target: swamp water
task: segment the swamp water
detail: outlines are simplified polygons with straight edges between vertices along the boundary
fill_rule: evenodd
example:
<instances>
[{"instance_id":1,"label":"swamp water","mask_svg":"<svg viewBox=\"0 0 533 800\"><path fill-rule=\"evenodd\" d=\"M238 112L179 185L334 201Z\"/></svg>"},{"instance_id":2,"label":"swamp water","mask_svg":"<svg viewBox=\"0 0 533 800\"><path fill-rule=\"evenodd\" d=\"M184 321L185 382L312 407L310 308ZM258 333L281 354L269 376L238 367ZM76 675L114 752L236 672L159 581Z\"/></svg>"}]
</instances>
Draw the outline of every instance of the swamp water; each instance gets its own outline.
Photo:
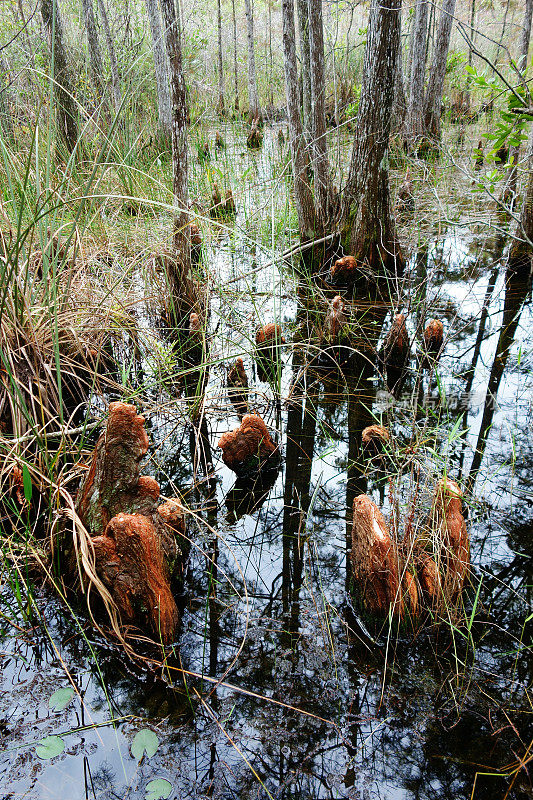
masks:
<instances>
[{"instance_id":1,"label":"swamp water","mask_svg":"<svg viewBox=\"0 0 533 800\"><path fill-rule=\"evenodd\" d=\"M372 641L358 624L347 598L346 547L351 499L367 490L385 511L407 518L414 493L421 509L443 471L464 485L478 437L503 308L503 277L498 277L488 308L487 325L467 396L464 375L471 365L481 311L497 245L456 225L429 239L429 246L409 263L401 290L411 336L433 315L445 321L445 349L435 374L418 383L415 357L400 397L394 401L375 372L365 381L329 382L306 367L306 293L289 267L274 257L289 245L283 234L272 236L272 251L253 244L244 231L254 213L275 217L284 199L270 179L277 134L268 129L262 154L238 156L252 165L235 222L205 249L204 259L214 277L209 320L209 373L202 412L212 455L187 420L177 390L158 389L149 358L142 368L144 383L138 393L152 444L145 472L156 476L165 495L179 491L192 512L188 532L193 542L184 590L182 630L176 657L158 678L134 667L79 616L76 624L60 602L44 592L36 598L41 617L32 630L14 612L14 591L5 583L1 609L0 733L2 737L0 797L17 799L206 798L471 798L528 797L532 788L524 770L512 777L515 762L526 755L531 739L531 654L528 648L526 620L530 613L533 455L531 438L533 365L530 306L524 306L494 406L494 415L467 520L471 540L472 582L466 601L468 625L456 629L451 621L416 633L391 631ZM251 407L263 416L283 447L283 463L273 485L257 491L256 508L246 508L246 495L231 494L236 478L223 464L216 446L220 434L237 426L224 386L226 366L242 355L252 388ZM389 483L364 475L357 457L361 430L373 417L392 429L400 449L400 470ZM277 386L260 382L250 354L257 326L277 319L288 341ZM149 727L160 742L155 754L138 762L130 751L135 734ZM158 339L157 314L140 301L137 320L147 339ZM36 748L46 736L60 736L65 748L51 759ZM352 319L355 340L365 336Z\"/></svg>"}]
</instances>

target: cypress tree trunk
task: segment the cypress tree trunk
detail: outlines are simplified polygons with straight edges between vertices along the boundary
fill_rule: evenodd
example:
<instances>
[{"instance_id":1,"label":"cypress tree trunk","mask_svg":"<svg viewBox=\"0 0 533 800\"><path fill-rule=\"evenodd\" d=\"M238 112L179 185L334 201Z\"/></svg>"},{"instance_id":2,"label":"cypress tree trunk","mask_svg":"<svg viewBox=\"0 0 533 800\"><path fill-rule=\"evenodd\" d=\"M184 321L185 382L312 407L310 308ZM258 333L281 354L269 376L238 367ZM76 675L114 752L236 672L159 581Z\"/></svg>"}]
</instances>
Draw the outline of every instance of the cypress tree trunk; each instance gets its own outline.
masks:
<instances>
[{"instance_id":1,"label":"cypress tree trunk","mask_svg":"<svg viewBox=\"0 0 533 800\"><path fill-rule=\"evenodd\" d=\"M120 108L122 97L121 99L120 78L118 64L113 39L105 6L104 0L98 0L98 7L104 31L110 64L111 78L115 110L116 112Z\"/></svg>"},{"instance_id":2,"label":"cypress tree trunk","mask_svg":"<svg viewBox=\"0 0 533 800\"><path fill-rule=\"evenodd\" d=\"M268 46L269 68L269 75L268 79L269 89L269 104L272 110L274 105L273 94L274 81L273 76L273 62L272 39L272 6L270 0L268 0Z\"/></svg>"},{"instance_id":3,"label":"cypress tree trunk","mask_svg":"<svg viewBox=\"0 0 533 800\"><path fill-rule=\"evenodd\" d=\"M527 67L529 46L530 42L532 24L533 8L533 0L526 0L526 4L524 16L524 20L520 38L519 49L518 68L524 73Z\"/></svg>"},{"instance_id":4,"label":"cypress tree trunk","mask_svg":"<svg viewBox=\"0 0 533 800\"><path fill-rule=\"evenodd\" d=\"M235 95L234 106L235 110L239 111L239 101L238 78L237 44L237 28L236 23L235 0L232 0L232 10L233 32L233 45L234 67L234 91Z\"/></svg>"},{"instance_id":5,"label":"cypress tree trunk","mask_svg":"<svg viewBox=\"0 0 533 800\"><path fill-rule=\"evenodd\" d=\"M393 126L396 131L400 131L404 124L407 111L407 101L405 91L403 64L402 39L401 32L401 16L400 18L400 30L397 59L395 78L393 110L392 114L393 118Z\"/></svg>"},{"instance_id":6,"label":"cypress tree trunk","mask_svg":"<svg viewBox=\"0 0 533 800\"><path fill-rule=\"evenodd\" d=\"M172 153L174 212L174 250L175 264L170 277L174 300L179 309L192 303L191 261L188 192L187 111L186 89L183 73L180 35L174 0L161 0L166 37L166 47L170 70L170 78L172 109Z\"/></svg>"},{"instance_id":7,"label":"cypress tree trunk","mask_svg":"<svg viewBox=\"0 0 533 800\"><path fill-rule=\"evenodd\" d=\"M408 106L406 129L406 139L411 146L424 133L423 116L424 83L428 19L428 0L417 0L415 15L411 62L410 91Z\"/></svg>"},{"instance_id":8,"label":"cypress tree trunk","mask_svg":"<svg viewBox=\"0 0 533 800\"><path fill-rule=\"evenodd\" d=\"M473 49L475 35L475 31L474 27L475 23L476 7L476 0L471 0L470 14L469 35L470 40L468 58L468 66L472 67ZM467 112L470 107L470 91L468 87L464 97L464 107ZM470 74L467 79L467 86L470 87Z\"/></svg>"},{"instance_id":9,"label":"cypress tree trunk","mask_svg":"<svg viewBox=\"0 0 533 800\"><path fill-rule=\"evenodd\" d=\"M154 63L158 103L159 125L166 136L170 135L172 124L172 108L169 84L169 61L168 50L165 45L165 38L162 27L159 6L157 0L145 0L152 38Z\"/></svg>"},{"instance_id":10,"label":"cypress tree trunk","mask_svg":"<svg viewBox=\"0 0 533 800\"><path fill-rule=\"evenodd\" d=\"M97 90L98 96L98 100L102 101L105 89L104 82L104 75L103 62L99 43L93 4L93 0L82 0L82 8L85 27L87 35L90 70L94 84Z\"/></svg>"},{"instance_id":11,"label":"cypress tree trunk","mask_svg":"<svg viewBox=\"0 0 533 800\"><path fill-rule=\"evenodd\" d=\"M218 34L218 103L217 110L219 114L223 115L225 111L224 88L223 61L222 36L222 25L221 0L217 0L217 12Z\"/></svg>"},{"instance_id":12,"label":"cypress tree trunk","mask_svg":"<svg viewBox=\"0 0 533 800\"><path fill-rule=\"evenodd\" d=\"M402 268L401 255L391 212L388 161L391 114L394 97L394 80L399 47L401 0L372 0L364 60L363 77L356 132L347 182L343 195L343 240L348 251L363 265L376 275L391 273Z\"/></svg>"},{"instance_id":13,"label":"cypress tree trunk","mask_svg":"<svg viewBox=\"0 0 533 800\"><path fill-rule=\"evenodd\" d=\"M333 207L333 197L327 146L325 107L325 69L322 8L322 0L308 0L309 16L309 31L310 53L312 135L313 139L312 145L315 192L315 205L317 213L323 225L327 224L332 215Z\"/></svg>"},{"instance_id":14,"label":"cypress tree trunk","mask_svg":"<svg viewBox=\"0 0 533 800\"><path fill-rule=\"evenodd\" d=\"M72 153L78 140L77 111L73 93L73 85L70 72L67 63L67 57L58 0L41 0L41 13L48 40L52 60L53 90L56 105L57 123L59 134L68 152Z\"/></svg>"},{"instance_id":15,"label":"cypress tree trunk","mask_svg":"<svg viewBox=\"0 0 533 800\"><path fill-rule=\"evenodd\" d=\"M443 0L435 44L432 62L425 99L425 124L426 132L435 139L440 139L440 132L441 109L447 60L456 0Z\"/></svg>"},{"instance_id":16,"label":"cypress tree trunk","mask_svg":"<svg viewBox=\"0 0 533 800\"><path fill-rule=\"evenodd\" d=\"M258 97L255 60L254 39L254 29L252 0L245 0L245 9L247 25L248 57L248 89L249 113L251 120L260 118L260 110Z\"/></svg>"},{"instance_id":17,"label":"cypress tree trunk","mask_svg":"<svg viewBox=\"0 0 533 800\"><path fill-rule=\"evenodd\" d=\"M311 77L310 56L309 33L308 6L307 0L297 0L297 11L301 67L300 71L302 86L302 111L303 129L307 139L309 140L311 132Z\"/></svg>"},{"instance_id":18,"label":"cypress tree trunk","mask_svg":"<svg viewBox=\"0 0 533 800\"><path fill-rule=\"evenodd\" d=\"M307 149L300 115L294 16L294 0L282 0L283 42L286 94L289 131L295 199L300 237L304 240L313 238L315 225L315 213L313 195L309 182L309 157Z\"/></svg>"}]
</instances>

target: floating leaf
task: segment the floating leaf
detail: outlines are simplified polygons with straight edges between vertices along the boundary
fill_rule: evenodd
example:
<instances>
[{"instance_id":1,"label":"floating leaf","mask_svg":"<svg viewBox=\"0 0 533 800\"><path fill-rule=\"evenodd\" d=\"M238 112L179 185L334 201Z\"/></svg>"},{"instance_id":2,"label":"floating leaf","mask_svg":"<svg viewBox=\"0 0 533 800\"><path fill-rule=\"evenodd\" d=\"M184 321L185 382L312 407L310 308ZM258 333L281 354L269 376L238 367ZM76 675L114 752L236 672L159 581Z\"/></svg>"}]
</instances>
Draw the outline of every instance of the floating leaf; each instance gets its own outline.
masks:
<instances>
[{"instance_id":1,"label":"floating leaf","mask_svg":"<svg viewBox=\"0 0 533 800\"><path fill-rule=\"evenodd\" d=\"M38 757L42 759L50 759L62 753L65 748L64 740L58 736L52 735L44 738L37 744L35 750Z\"/></svg>"},{"instance_id":2,"label":"floating leaf","mask_svg":"<svg viewBox=\"0 0 533 800\"><path fill-rule=\"evenodd\" d=\"M147 758L151 758L155 753L159 745L159 741L157 736L152 730L145 728L137 732L133 740L131 747L131 753L139 762L145 751Z\"/></svg>"},{"instance_id":3,"label":"floating leaf","mask_svg":"<svg viewBox=\"0 0 533 800\"><path fill-rule=\"evenodd\" d=\"M55 711L61 711L67 706L75 694L74 688L70 687L64 687L57 690L52 694L49 700L49 707Z\"/></svg>"},{"instance_id":4,"label":"floating leaf","mask_svg":"<svg viewBox=\"0 0 533 800\"><path fill-rule=\"evenodd\" d=\"M169 796L172 789L172 786L170 782L164 779L159 778L149 782L146 787L146 794L145 796L146 800L166 800Z\"/></svg>"}]
</instances>

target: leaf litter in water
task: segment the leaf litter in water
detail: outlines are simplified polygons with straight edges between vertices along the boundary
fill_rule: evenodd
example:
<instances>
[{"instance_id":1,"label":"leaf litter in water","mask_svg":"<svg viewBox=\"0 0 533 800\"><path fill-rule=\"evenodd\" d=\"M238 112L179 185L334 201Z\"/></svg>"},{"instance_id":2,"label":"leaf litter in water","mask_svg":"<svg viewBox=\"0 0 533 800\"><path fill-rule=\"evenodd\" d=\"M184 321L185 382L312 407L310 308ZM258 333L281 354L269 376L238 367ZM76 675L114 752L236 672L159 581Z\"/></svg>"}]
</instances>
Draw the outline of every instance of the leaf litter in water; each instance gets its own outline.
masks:
<instances>
[{"instance_id":1,"label":"leaf litter in water","mask_svg":"<svg viewBox=\"0 0 533 800\"><path fill-rule=\"evenodd\" d=\"M147 758L151 758L157 751L159 744L158 738L154 732L151 729L145 728L137 732L132 742L131 749L132 756L137 760L140 761L146 751Z\"/></svg>"},{"instance_id":2,"label":"leaf litter in water","mask_svg":"<svg viewBox=\"0 0 533 800\"><path fill-rule=\"evenodd\" d=\"M61 711L68 705L75 694L75 691L71 686L58 689L50 696L48 704L50 708L55 711Z\"/></svg>"},{"instance_id":3,"label":"leaf litter in water","mask_svg":"<svg viewBox=\"0 0 533 800\"><path fill-rule=\"evenodd\" d=\"M169 797L172 787L171 783L165 779L158 778L149 782L146 787L145 800L165 800Z\"/></svg>"},{"instance_id":4,"label":"leaf litter in water","mask_svg":"<svg viewBox=\"0 0 533 800\"><path fill-rule=\"evenodd\" d=\"M50 759L62 753L65 748L65 741L59 736L52 735L44 738L36 745L35 751L38 757L42 759Z\"/></svg>"}]
</instances>

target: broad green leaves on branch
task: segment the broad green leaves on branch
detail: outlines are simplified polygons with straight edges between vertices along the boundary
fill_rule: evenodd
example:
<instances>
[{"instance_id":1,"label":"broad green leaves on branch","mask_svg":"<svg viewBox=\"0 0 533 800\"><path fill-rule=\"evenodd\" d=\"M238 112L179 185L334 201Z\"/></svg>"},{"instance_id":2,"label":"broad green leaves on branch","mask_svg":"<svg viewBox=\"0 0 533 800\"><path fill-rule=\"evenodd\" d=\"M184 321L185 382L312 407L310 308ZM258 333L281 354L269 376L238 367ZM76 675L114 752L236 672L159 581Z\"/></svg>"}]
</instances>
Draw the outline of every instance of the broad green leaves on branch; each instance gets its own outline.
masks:
<instances>
[{"instance_id":1,"label":"broad green leaves on branch","mask_svg":"<svg viewBox=\"0 0 533 800\"><path fill-rule=\"evenodd\" d=\"M515 146L528 138L524 131L528 122L533 121L533 116L526 114L517 114L512 110L522 108L528 108L530 101L529 93L524 86L513 87L512 91L496 76L487 77L484 73L478 72L474 66L466 65L465 70L471 77L471 82L483 90L489 90L491 94L506 95L507 101L507 110L500 110L500 119L495 122L494 129L491 133L482 134L485 138L493 143L491 151L488 155L488 160L494 159L498 150L505 144Z\"/></svg>"}]
</instances>

